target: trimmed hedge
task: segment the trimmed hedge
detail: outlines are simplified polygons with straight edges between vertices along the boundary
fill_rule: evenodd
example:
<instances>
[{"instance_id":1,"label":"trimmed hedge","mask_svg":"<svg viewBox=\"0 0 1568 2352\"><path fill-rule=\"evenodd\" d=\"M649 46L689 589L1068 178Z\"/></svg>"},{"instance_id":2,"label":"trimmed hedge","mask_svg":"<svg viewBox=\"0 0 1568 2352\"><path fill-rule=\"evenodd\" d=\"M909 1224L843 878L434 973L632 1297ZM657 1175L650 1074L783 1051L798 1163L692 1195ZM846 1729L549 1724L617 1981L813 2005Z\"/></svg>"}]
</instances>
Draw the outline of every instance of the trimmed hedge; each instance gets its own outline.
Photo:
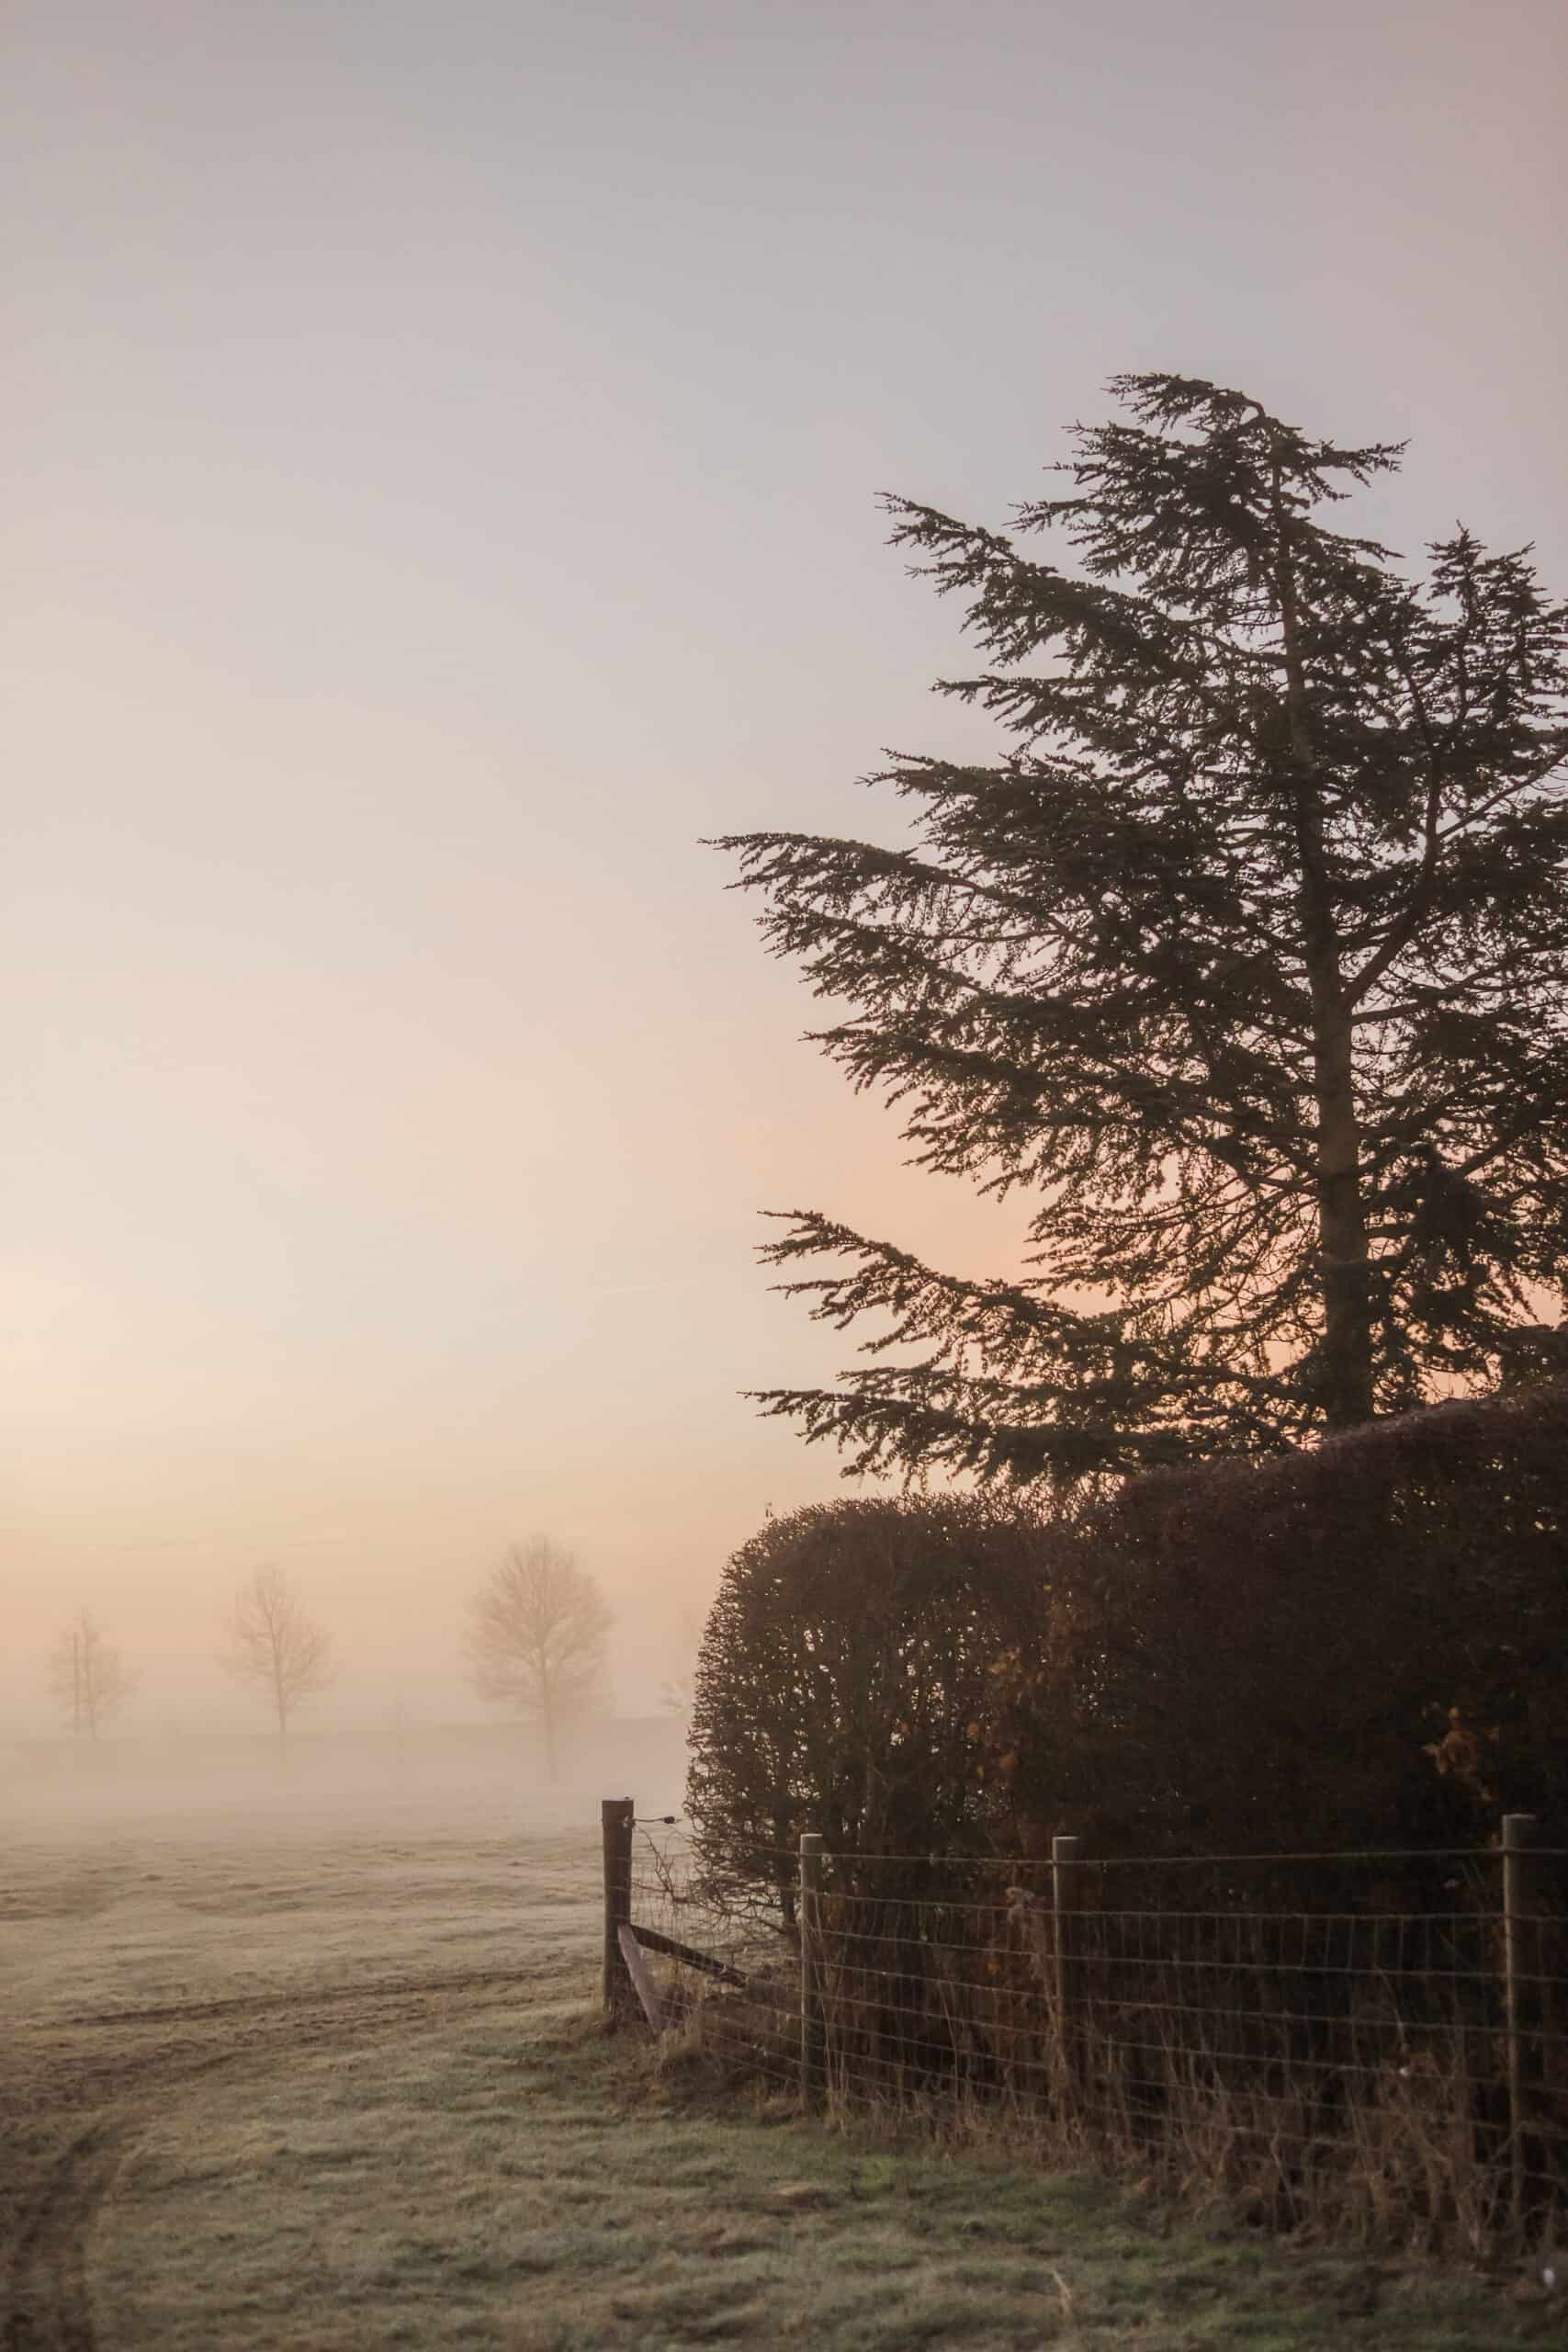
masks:
<instances>
[{"instance_id":1,"label":"trimmed hedge","mask_svg":"<svg viewBox=\"0 0 1568 2352\"><path fill-rule=\"evenodd\" d=\"M696 1676L686 1806L712 1883L794 1883L789 1852L804 1829L819 1831L836 1856L994 1850L997 1809L986 1767L985 1738L998 1660L1037 1644L1043 1629L1039 1557L1044 1523L1029 1508L987 1498L854 1499L804 1509L767 1523L729 1561L705 1629Z\"/></svg>"},{"instance_id":2,"label":"trimmed hedge","mask_svg":"<svg viewBox=\"0 0 1568 2352\"><path fill-rule=\"evenodd\" d=\"M1036 1849L1053 1826L1078 1830L1099 1852L1354 1849L1478 1841L1508 1809L1539 1812L1551 1841L1568 1845L1568 1379L1501 1396L1450 1402L1331 1437L1313 1452L1148 1475L1070 1527L1042 1532L1047 1628L1038 1650L1019 1649L994 1682L988 1745L1014 1791L1020 1842Z\"/></svg>"},{"instance_id":3,"label":"trimmed hedge","mask_svg":"<svg viewBox=\"0 0 1568 2352\"><path fill-rule=\"evenodd\" d=\"M988 1498L880 1498L812 1507L767 1523L729 1562L704 1637L693 1718L687 1804L711 1887L774 1887L786 1910L799 1832L818 1829L836 1855L1046 1854L1053 1831L1071 1830L1100 1856L1430 1849L1486 1843L1506 1810L1537 1812L1548 1843L1568 1845L1568 1378L1492 1398L1450 1402L1332 1437L1313 1452L1150 1474L1070 1521Z\"/></svg>"}]
</instances>

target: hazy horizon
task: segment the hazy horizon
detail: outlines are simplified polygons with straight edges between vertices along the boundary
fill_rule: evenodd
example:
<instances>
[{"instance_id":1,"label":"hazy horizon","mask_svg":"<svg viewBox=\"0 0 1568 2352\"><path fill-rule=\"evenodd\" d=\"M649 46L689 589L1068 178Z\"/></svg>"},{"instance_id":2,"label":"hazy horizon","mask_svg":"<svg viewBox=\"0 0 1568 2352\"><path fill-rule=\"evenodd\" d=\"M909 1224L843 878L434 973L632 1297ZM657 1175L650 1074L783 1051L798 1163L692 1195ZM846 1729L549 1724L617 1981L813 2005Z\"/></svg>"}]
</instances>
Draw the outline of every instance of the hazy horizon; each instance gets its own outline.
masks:
<instances>
[{"instance_id":1,"label":"hazy horizon","mask_svg":"<svg viewBox=\"0 0 1568 2352\"><path fill-rule=\"evenodd\" d=\"M905 578L874 494L891 489L1001 527L1119 370L1168 367L1240 384L1313 431L1411 444L1404 473L1361 511L1408 556L1460 516L1496 548L1535 539L1548 582L1568 583L1568 500L1561 472L1563 28L1549 6L604 6L192 5L21 0L4 29L10 333L6 685L14 749L4 891L5 1258L6 1728L48 1730L47 1647L85 1604L143 1676L130 1725L265 1719L213 1664L236 1585L275 1559L339 1639L345 1672L311 1721L467 1707L457 1649L467 1596L510 1541L547 1532L599 1577L618 1611L614 1703L647 1713L727 1555L774 1510L840 1492L839 1460L756 1415L740 1390L829 1377L851 1347L771 1294L753 1259L760 1209L816 1205L966 1272L1001 1265L1024 1220L905 1168L896 1119L797 1042L818 1008L763 949L705 836L759 826L890 833L891 813L855 789L880 752L994 740L928 690L961 663L958 609Z\"/></svg>"}]
</instances>

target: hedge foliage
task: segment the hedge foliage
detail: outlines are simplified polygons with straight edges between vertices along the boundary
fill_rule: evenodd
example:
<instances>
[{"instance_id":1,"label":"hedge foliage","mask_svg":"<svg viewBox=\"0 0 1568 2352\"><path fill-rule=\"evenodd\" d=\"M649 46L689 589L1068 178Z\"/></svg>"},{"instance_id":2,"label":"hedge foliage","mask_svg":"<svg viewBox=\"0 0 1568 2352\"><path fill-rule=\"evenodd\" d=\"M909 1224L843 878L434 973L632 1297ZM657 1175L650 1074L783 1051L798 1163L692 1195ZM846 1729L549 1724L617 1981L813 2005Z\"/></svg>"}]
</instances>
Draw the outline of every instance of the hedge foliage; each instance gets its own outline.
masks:
<instances>
[{"instance_id":1,"label":"hedge foliage","mask_svg":"<svg viewBox=\"0 0 1568 2352\"><path fill-rule=\"evenodd\" d=\"M1073 1827L1100 1851L1339 1849L1479 1841L1508 1809L1538 1812L1552 1842L1568 1844L1568 1380L1512 1395L1448 1403L1333 1436L1314 1451L1145 1476L1071 1527L1042 1533L1046 1628L1038 1650L1015 1652L994 1682L988 1747L1014 1790L1016 1826Z\"/></svg>"},{"instance_id":2,"label":"hedge foliage","mask_svg":"<svg viewBox=\"0 0 1568 2352\"><path fill-rule=\"evenodd\" d=\"M687 1809L710 1874L786 1884L794 1878L789 1854L803 1829L819 1830L836 1856L992 1850L996 1840L984 1748L998 1662L1033 1647L1042 1630L1039 1553L1044 1523L1029 1507L953 1496L908 1500L858 1499L807 1508L768 1522L729 1561L705 1629L694 1689Z\"/></svg>"},{"instance_id":3,"label":"hedge foliage","mask_svg":"<svg viewBox=\"0 0 1568 2352\"><path fill-rule=\"evenodd\" d=\"M1073 1830L1099 1854L1322 1851L1483 1843L1507 1809L1539 1813L1549 1841L1568 1845L1568 1379L1506 1396L1448 1403L1333 1437L1314 1451L1149 1475L1075 1520L1053 1521L1022 1506L966 1498L856 1500L814 1507L769 1522L731 1560L705 1631L694 1714L688 1809L709 1867L739 1882L789 1883L788 1849L811 1827L839 1854L1043 1853L1054 1830Z\"/></svg>"}]
</instances>

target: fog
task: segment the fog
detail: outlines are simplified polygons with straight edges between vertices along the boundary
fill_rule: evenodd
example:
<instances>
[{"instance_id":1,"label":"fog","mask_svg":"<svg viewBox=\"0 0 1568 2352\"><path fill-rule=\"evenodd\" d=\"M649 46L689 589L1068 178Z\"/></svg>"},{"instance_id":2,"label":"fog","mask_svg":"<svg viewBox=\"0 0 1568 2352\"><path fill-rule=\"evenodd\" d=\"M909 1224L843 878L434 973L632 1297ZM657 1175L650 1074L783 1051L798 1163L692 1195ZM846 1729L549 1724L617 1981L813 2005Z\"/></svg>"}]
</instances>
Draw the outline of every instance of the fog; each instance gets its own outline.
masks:
<instances>
[{"instance_id":1,"label":"fog","mask_svg":"<svg viewBox=\"0 0 1568 2352\"><path fill-rule=\"evenodd\" d=\"M741 1391L829 1380L849 1345L771 1293L753 1261L760 1209L814 1204L962 1273L1010 1271L1024 1215L907 1169L895 1119L799 1042L823 1012L766 956L705 836L758 826L887 831L854 785L888 744L960 753L991 733L928 691L961 663L956 618L884 546L883 488L1001 524L1118 369L1174 367L1242 384L1314 432L1413 443L1406 470L1368 518L1407 548L1461 515L1495 545L1537 539L1548 579L1568 555L1560 430L1561 16L1551 5L1068 6L515 8L494 0L193 11L179 0L22 0L4 33L7 218L25 225L9 294L7 804L0 998L8 1141L0 1180L0 1374L6 1395L0 1719L29 1803L102 1803L122 1774L210 1792L375 1784L421 1736L424 1770L513 1771L461 1670L466 1600L509 1542L545 1532L600 1580L615 1610L605 1715L650 1719L730 1552L774 1509L839 1492L838 1464L754 1413ZM335 1643L341 1672L304 1713L282 1783L261 1702L215 1663L236 1587L262 1561L280 1562ZM45 1674L49 1645L86 1606L140 1680L98 1756L66 1755ZM620 1770L613 1743L581 1766L583 1795Z\"/></svg>"},{"instance_id":2,"label":"fog","mask_svg":"<svg viewBox=\"0 0 1568 2352\"><path fill-rule=\"evenodd\" d=\"M362 1832L397 1838L529 1829L574 1830L595 1837L602 1797L633 1795L640 1811L655 1815L679 1810L683 1781L684 1726L669 1713L646 1719L584 1719L563 1735L558 1776L547 1777L536 1736L520 1725L389 1725L378 1730L295 1732L285 1745L267 1736L107 1736L96 1742L49 1739L0 1741L0 1804L14 1833L49 1838L104 1838L132 1832L140 1838L208 1839L230 1845L277 1838L339 1838Z\"/></svg>"},{"instance_id":3,"label":"fog","mask_svg":"<svg viewBox=\"0 0 1568 2352\"><path fill-rule=\"evenodd\" d=\"M156 1739L266 1734L271 1724L266 1691L235 1680L223 1665L235 1594L254 1565L271 1558L284 1566L304 1609L332 1637L334 1671L328 1687L303 1703L300 1729L344 1732L502 1721L470 1689L462 1651L468 1601L505 1546L500 1539L482 1551L476 1545L458 1574L417 1560L399 1572L396 1556L320 1564L303 1549L264 1551L216 1568L198 1559L165 1557L136 1574L114 1560L85 1557L73 1574L59 1569L26 1593L25 1641L15 1624L6 1657L6 1726L34 1738L62 1728L62 1709L48 1687L50 1650L83 1604L135 1678L135 1688L112 1724L116 1733ZM615 1713L650 1714L661 1710L664 1684L688 1672L694 1649L694 1609L705 1607L717 1569L677 1560L615 1577L615 1553L609 1544L576 1554L611 1595L616 1614L606 1661L604 1702Z\"/></svg>"}]
</instances>

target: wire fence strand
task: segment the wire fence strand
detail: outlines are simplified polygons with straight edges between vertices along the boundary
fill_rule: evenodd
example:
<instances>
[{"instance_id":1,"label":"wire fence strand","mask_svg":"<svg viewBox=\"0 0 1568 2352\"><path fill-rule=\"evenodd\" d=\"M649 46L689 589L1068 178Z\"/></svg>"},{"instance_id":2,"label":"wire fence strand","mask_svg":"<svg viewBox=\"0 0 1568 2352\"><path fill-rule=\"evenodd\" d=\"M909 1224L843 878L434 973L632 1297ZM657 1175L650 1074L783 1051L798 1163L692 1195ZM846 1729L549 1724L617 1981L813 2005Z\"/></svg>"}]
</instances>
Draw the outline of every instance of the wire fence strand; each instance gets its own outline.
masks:
<instances>
[{"instance_id":1,"label":"wire fence strand","mask_svg":"<svg viewBox=\"0 0 1568 2352\"><path fill-rule=\"evenodd\" d=\"M645 1951L660 2019L772 2093L817 2097L833 2114L914 2114L942 2132L1020 2138L1043 2154L1129 2164L1174 2186L1224 2191L1260 2219L1479 2253L1503 2241L1540 2240L1568 2225L1568 1849L1531 1848L1528 1883L1498 1873L1495 1849L1030 1862L974 1856L825 1855L820 1894L800 1906L797 1853L761 1845L716 1857L681 1824L639 1824L631 1867L631 1921L676 1949Z\"/></svg>"}]
</instances>

